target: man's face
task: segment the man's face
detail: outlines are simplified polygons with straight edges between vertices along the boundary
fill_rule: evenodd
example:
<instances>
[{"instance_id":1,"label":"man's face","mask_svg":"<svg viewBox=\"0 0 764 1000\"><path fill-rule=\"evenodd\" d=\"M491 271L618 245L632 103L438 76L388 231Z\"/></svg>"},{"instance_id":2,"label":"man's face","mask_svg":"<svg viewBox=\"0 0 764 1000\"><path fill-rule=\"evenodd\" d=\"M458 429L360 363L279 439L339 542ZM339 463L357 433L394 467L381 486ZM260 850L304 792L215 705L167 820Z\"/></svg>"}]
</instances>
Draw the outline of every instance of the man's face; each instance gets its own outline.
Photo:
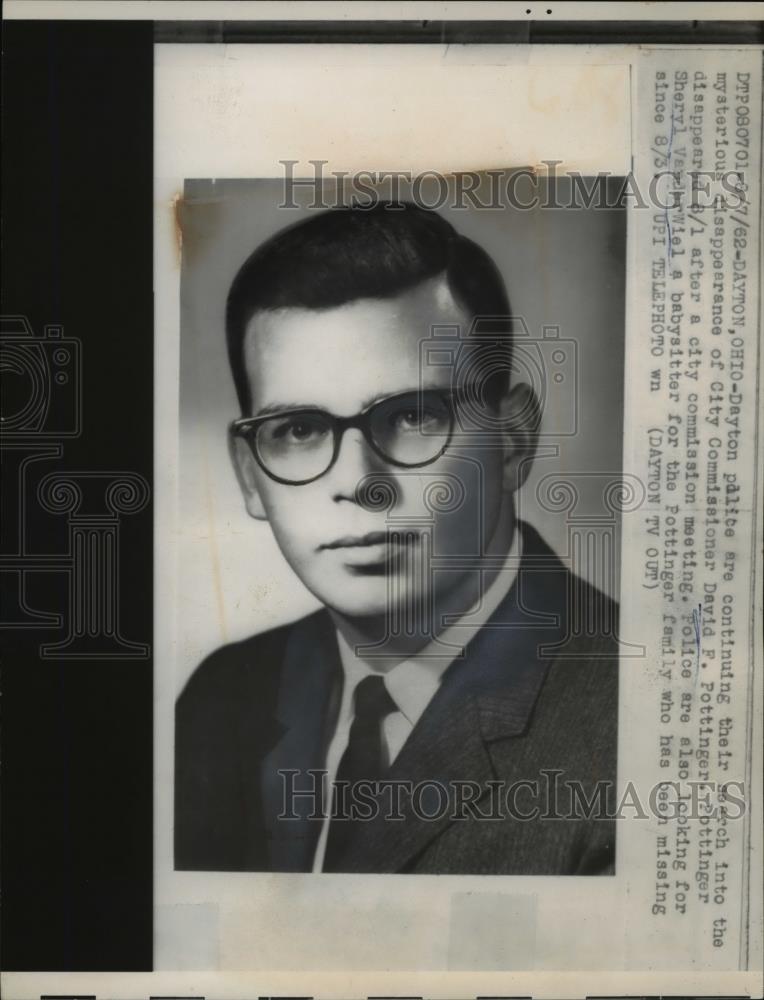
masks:
<instances>
[{"instance_id":1,"label":"man's face","mask_svg":"<svg viewBox=\"0 0 764 1000\"><path fill-rule=\"evenodd\" d=\"M275 482L240 449L238 460L250 512L268 519L283 554L304 584L322 603L349 617L380 616L398 605L461 586L466 572L475 575L474 559L485 553L496 530L503 504L503 447L486 448L479 435L452 443L438 459L421 468L400 468L374 452L358 428L346 429L336 461L326 474L302 486ZM283 407L317 407L339 417L355 416L380 398L419 389L452 389L452 369L447 366L422 367L420 343L430 337L433 324L459 325L465 332L470 320L455 303L443 278L428 281L391 300L364 299L321 311L292 308L256 314L247 327L244 356L252 393L252 416ZM359 483L367 484L378 479L391 504L376 505L358 493ZM473 568L464 568L465 556L473 558Z\"/></svg>"}]
</instances>

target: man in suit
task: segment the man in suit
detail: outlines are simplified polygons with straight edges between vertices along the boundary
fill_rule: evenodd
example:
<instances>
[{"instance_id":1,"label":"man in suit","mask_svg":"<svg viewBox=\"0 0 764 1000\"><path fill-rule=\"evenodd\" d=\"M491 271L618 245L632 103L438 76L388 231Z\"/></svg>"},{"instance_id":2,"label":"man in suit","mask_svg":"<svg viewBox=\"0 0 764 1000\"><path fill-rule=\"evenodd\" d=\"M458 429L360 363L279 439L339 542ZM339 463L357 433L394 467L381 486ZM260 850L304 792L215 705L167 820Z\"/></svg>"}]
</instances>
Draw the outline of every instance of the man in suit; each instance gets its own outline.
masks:
<instances>
[{"instance_id":1,"label":"man in suit","mask_svg":"<svg viewBox=\"0 0 764 1000\"><path fill-rule=\"evenodd\" d=\"M534 391L513 376L510 308L502 279L489 255L434 212L399 203L325 212L275 235L248 257L233 283L225 312L229 355L242 413L229 428L232 458L249 514L269 521L284 557L324 608L307 618L216 651L197 668L177 702L175 868L194 870L602 875L613 872L617 702L614 604L568 571L532 527L515 518L514 497L532 463L540 414Z\"/></svg>"}]
</instances>

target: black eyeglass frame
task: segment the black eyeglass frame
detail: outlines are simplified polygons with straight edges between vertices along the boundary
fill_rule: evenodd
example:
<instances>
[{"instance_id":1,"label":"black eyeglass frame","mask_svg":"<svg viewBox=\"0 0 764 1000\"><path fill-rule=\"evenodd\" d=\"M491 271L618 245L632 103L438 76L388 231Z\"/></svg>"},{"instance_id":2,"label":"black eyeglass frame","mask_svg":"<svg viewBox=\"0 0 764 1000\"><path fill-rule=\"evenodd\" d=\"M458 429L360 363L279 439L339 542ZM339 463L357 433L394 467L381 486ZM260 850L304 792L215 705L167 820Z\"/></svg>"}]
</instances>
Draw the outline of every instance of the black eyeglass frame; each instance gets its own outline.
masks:
<instances>
[{"instance_id":1,"label":"black eyeglass frame","mask_svg":"<svg viewBox=\"0 0 764 1000\"><path fill-rule=\"evenodd\" d=\"M384 397L375 401L359 413L348 417L340 417L318 407L300 407L255 417L241 417L230 422L228 429L230 443L236 437L241 437L248 445L259 467L274 481L284 485L306 485L326 475L336 463L345 431L352 428L360 430L369 446L377 456L390 465L403 468L422 468L438 460L445 452L452 440L456 421L455 402L470 392L465 386L456 388L410 390ZM414 396L419 402L426 393L433 393L446 402L449 419L449 426L444 444L434 456L423 461L414 463L402 462L387 455L374 440L371 431L371 415L374 410L399 398ZM282 478L271 471L260 456L256 443L256 431L259 426L269 420L317 413L327 420L333 434L333 450L330 462L321 473L303 480L295 480Z\"/></svg>"}]
</instances>

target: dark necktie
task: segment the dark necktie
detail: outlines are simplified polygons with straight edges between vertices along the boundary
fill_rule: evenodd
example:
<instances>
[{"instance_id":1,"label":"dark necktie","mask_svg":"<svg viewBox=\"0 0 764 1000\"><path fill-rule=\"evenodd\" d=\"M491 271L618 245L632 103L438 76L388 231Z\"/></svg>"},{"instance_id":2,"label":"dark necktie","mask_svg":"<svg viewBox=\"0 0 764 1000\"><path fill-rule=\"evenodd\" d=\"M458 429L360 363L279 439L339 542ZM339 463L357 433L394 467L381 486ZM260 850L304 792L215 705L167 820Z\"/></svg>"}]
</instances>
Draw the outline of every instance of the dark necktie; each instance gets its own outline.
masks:
<instances>
[{"instance_id":1,"label":"dark necktie","mask_svg":"<svg viewBox=\"0 0 764 1000\"><path fill-rule=\"evenodd\" d=\"M382 675L369 675L357 685L354 695L354 719L350 729L348 745L340 761L335 781L350 783L350 787L339 793L335 790L332 813L323 867L323 871L343 871L340 865L347 846L356 836L362 820L349 818L352 814L352 786L359 781L379 781L389 765L383 738L382 729L383 719L398 708L386 689Z\"/></svg>"}]
</instances>

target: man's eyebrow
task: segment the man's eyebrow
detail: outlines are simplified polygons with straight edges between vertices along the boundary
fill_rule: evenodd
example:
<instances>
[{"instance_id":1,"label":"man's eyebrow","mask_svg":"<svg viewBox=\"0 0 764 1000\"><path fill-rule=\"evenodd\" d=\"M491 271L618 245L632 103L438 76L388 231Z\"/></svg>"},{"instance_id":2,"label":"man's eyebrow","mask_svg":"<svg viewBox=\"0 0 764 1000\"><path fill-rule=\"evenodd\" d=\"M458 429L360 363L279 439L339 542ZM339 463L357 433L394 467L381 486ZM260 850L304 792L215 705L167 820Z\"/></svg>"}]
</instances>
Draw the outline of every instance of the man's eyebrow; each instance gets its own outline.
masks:
<instances>
[{"instance_id":1,"label":"man's eyebrow","mask_svg":"<svg viewBox=\"0 0 764 1000\"><path fill-rule=\"evenodd\" d=\"M316 403L306 402L292 402L288 403L270 403L261 408L254 416L259 417L274 415L297 410L318 410L331 413L327 408ZM408 395L416 395L422 392L442 390L442 386L416 386L411 388L397 390L393 392L388 391L378 393L364 400L358 412L363 412L376 403L393 397Z\"/></svg>"},{"instance_id":2,"label":"man's eyebrow","mask_svg":"<svg viewBox=\"0 0 764 1000\"><path fill-rule=\"evenodd\" d=\"M448 387L436 385L431 386L421 385L405 389L396 390L395 392L381 392L372 397L366 399L362 405L361 411L364 411L378 402L399 396L404 396L413 395L417 396L421 393L442 391Z\"/></svg>"},{"instance_id":3,"label":"man's eyebrow","mask_svg":"<svg viewBox=\"0 0 764 1000\"><path fill-rule=\"evenodd\" d=\"M411 390L404 389L392 393L390 392L381 392L371 397L367 397L363 402L361 408L361 412L365 411L376 403L389 398L393 398L399 395L407 395L418 390L415 389Z\"/></svg>"},{"instance_id":4,"label":"man's eyebrow","mask_svg":"<svg viewBox=\"0 0 764 1000\"><path fill-rule=\"evenodd\" d=\"M290 412L294 410L313 409L325 410L325 408L314 403L296 402L291 403L274 403L268 404L260 409L254 416L257 417L275 415L286 412Z\"/></svg>"}]
</instances>

